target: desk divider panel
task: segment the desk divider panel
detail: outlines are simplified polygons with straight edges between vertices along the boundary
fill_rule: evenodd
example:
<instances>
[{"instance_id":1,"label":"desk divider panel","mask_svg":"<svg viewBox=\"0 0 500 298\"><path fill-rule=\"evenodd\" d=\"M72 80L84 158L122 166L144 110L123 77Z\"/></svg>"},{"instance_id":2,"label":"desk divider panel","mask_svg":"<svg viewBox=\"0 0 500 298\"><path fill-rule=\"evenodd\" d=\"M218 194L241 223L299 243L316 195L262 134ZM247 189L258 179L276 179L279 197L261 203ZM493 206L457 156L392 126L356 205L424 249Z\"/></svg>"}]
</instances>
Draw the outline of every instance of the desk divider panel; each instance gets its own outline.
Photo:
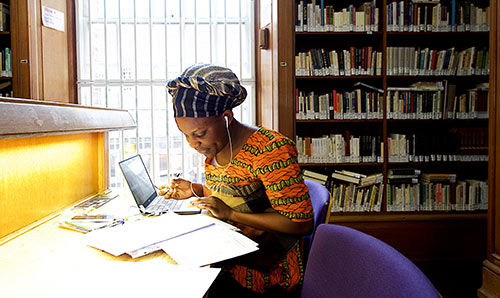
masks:
<instances>
[{"instance_id":1,"label":"desk divider panel","mask_svg":"<svg viewBox=\"0 0 500 298\"><path fill-rule=\"evenodd\" d=\"M104 133L84 133L22 138L0 139L0 238L91 195L104 191L104 175L99 173L99 169L105 168L102 159L104 147L98 145L103 143Z\"/></svg>"}]
</instances>

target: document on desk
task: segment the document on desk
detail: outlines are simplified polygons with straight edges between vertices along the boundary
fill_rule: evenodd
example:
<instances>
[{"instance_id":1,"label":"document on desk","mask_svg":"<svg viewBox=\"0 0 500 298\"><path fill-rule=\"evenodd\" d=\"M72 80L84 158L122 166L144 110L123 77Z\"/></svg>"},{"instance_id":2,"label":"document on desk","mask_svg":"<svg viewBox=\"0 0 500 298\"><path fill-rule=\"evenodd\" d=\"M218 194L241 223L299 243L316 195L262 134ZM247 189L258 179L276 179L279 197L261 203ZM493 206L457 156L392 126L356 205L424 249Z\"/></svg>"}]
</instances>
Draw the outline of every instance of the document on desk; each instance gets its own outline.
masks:
<instances>
[{"instance_id":1,"label":"document on desk","mask_svg":"<svg viewBox=\"0 0 500 298\"><path fill-rule=\"evenodd\" d=\"M258 244L249 238L242 234L226 227L217 224L201 230L195 231L173 239L159 243L159 245L170 257L180 265L195 266L202 266L237 257L258 250Z\"/></svg>"},{"instance_id":2,"label":"document on desk","mask_svg":"<svg viewBox=\"0 0 500 298\"><path fill-rule=\"evenodd\" d=\"M118 256L126 252L134 251L139 249L157 244L163 241L171 239L214 225L214 223L202 217L181 216L174 213L168 213L161 216L144 219L132 222L127 222L122 225L103 229L95 230L85 235L87 238L87 245L91 246L109 253L115 256Z\"/></svg>"},{"instance_id":3,"label":"document on desk","mask_svg":"<svg viewBox=\"0 0 500 298\"><path fill-rule=\"evenodd\" d=\"M64 274L69 274L68 283L61 283L42 289L37 293L37 297L65 298L108 297L169 297L202 298L221 270L217 268L192 268L170 264L159 261L133 262L111 261L93 263L77 268L69 268ZM88 277L83 284L82 276ZM14 296L18 297L30 297L28 296ZM26 284L26 288L31 287ZM46 277L50 279L55 277Z\"/></svg>"}]
</instances>

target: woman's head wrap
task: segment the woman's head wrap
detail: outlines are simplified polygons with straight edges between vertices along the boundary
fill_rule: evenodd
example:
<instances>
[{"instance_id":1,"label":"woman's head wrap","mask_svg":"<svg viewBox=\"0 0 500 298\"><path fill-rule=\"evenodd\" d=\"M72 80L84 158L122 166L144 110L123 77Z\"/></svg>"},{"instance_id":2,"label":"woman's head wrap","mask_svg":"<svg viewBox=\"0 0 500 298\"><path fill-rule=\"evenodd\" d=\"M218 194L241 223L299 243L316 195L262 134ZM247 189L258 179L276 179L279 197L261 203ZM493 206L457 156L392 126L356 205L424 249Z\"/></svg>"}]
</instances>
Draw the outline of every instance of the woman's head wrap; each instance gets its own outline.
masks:
<instances>
[{"instance_id":1,"label":"woman's head wrap","mask_svg":"<svg viewBox=\"0 0 500 298\"><path fill-rule=\"evenodd\" d=\"M244 87L240 85L238 78L230 69L209 64L199 64L188 67L180 76L173 80L168 81L166 87L173 98L174 117L205 117L221 115L225 110L229 110L239 105L245 100L247 93Z\"/></svg>"}]
</instances>

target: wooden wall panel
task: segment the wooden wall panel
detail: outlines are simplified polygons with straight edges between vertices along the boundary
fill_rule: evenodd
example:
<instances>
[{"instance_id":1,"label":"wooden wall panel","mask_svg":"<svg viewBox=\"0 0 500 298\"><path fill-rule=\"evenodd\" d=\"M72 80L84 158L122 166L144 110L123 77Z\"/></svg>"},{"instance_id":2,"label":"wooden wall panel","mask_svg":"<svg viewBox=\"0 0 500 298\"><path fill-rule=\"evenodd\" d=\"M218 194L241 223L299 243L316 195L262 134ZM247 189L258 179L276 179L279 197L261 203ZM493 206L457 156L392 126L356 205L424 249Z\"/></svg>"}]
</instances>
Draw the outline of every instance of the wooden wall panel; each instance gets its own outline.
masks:
<instances>
[{"instance_id":1,"label":"wooden wall panel","mask_svg":"<svg viewBox=\"0 0 500 298\"><path fill-rule=\"evenodd\" d=\"M256 48L257 80L257 123L281 132L290 138L295 139L294 110L295 110L294 101L294 61L295 57L294 50L294 25L293 20L294 2L286 0L259 0L256 6L258 11L256 20L257 41L259 29L265 28L269 29L269 49L260 49L257 42Z\"/></svg>"},{"instance_id":2,"label":"wooden wall panel","mask_svg":"<svg viewBox=\"0 0 500 298\"><path fill-rule=\"evenodd\" d=\"M272 18L273 4L273 0L262 0L256 2L256 11L258 12L256 15L256 38L257 42L256 51L256 59L257 63L256 67L258 87L257 88L257 123L272 129L277 129L277 108L274 103L273 98L273 72L274 30ZM261 29L265 29L269 30L269 47L266 49L259 48L259 32Z\"/></svg>"},{"instance_id":3,"label":"wooden wall panel","mask_svg":"<svg viewBox=\"0 0 500 298\"><path fill-rule=\"evenodd\" d=\"M82 133L77 134L22 138L6 139L0 139L0 212L0 238L86 197L104 190L103 176L98 174L103 165L98 164L103 162L102 144L105 133Z\"/></svg>"},{"instance_id":4,"label":"wooden wall panel","mask_svg":"<svg viewBox=\"0 0 500 298\"><path fill-rule=\"evenodd\" d=\"M498 51L500 48L500 34L498 18L500 14L500 7L497 0L490 0L490 47L489 51L490 55L490 77L489 100L489 113L488 167L489 191L488 195L489 199L488 220L488 241L487 258L484 262L483 271L483 282L482 286L478 291L478 297L497 297L500 292L500 229L498 226L500 223L500 175L497 175L497 170L500 169L500 158L497 157L498 148L500 148L500 105L496 104L500 97L497 86L500 84L500 65L498 62Z\"/></svg>"},{"instance_id":5,"label":"wooden wall panel","mask_svg":"<svg viewBox=\"0 0 500 298\"><path fill-rule=\"evenodd\" d=\"M68 43L68 29L66 20L65 32L42 26L41 30L42 67L43 87L44 100L55 101L69 102L70 95L69 84L69 70ZM67 7L65 1L55 0L46 0L41 1L42 5L63 12L67 21L68 13Z\"/></svg>"},{"instance_id":6,"label":"wooden wall panel","mask_svg":"<svg viewBox=\"0 0 500 298\"><path fill-rule=\"evenodd\" d=\"M274 11L277 21L274 25L279 25L275 30L279 33L275 37L275 46L277 49L275 68L277 81L274 97L277 101L278 111L278 130L285 135L295 141L295 61L295 19L294 15L295 7L295 1L283 0L278 0L278 5L275 5Z\"/></svg>"},{"instance_id":7,"label":"wooden wall panel","mask_svg":"<svg viewBox=\"0 0 500 298\"><path fill-rule=\"evenodd\" d=\"M31 60L29 50L30 42L28 38L28 29L29 31L28 16L29 6L27 1L23 1L13 1L10 3L11 15L11 35L12 57L13 85L14 97L23 98L30 98L30 85L31 87L30 66Z\"/></svg>"},{"instance_id":8,"label":"wooden wall panel","mask_svg":"<svg viewBox=\"0 0 500 298\"><path fill-rule=\"evenodd\" d=\"M468 217L463 219L440 220L434 221L430 220L397 222L391 221L386 222L382 221L378 222L336 222L336 224L348 226L357 230L361 231L381 240L390 245L414 262L452 260L474 260L480 263L486 254L486 240L487 222L486 217L477 216L477 218L472 218Z\"/></svg>"},{"instance_id":9,"label":"wooden wall panel","mask_svg":"<svg viewBox=\"0 0 500 298\"><path fill-rule=\"evenodd\" d=\"M15 97L73 103L77 103L76 80L76 68L74 10L74 1L70 0L63 1L57 0L17 0L11 2L12 12L11 26L13 30L11 36L13 52L13 85ZM41 17L42 5L63 12L65 17L65 28L64 32L59 31L43 26Z\"/></svg>"}]
</instances>

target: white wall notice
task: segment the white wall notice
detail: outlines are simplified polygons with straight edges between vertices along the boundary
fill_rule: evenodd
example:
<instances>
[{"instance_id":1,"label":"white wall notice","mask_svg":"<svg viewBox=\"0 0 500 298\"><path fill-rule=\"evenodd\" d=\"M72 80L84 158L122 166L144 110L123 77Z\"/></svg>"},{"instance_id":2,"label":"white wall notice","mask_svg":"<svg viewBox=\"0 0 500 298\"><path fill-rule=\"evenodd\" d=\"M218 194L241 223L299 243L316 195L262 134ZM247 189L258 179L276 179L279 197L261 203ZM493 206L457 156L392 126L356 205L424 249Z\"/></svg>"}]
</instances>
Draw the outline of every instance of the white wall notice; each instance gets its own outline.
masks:
<instances>
[{"instance_id":1,"label":"white wall notice","mask_svg":"<svg viewBox=\"0 0 500 298\"><path fill-rule=\"evenodd\" d=\"M42 25L60 31L64 32L65 28L64 23L64 13L60 11L44 6L42 6Z\"/></svg>"}]
</instances>

